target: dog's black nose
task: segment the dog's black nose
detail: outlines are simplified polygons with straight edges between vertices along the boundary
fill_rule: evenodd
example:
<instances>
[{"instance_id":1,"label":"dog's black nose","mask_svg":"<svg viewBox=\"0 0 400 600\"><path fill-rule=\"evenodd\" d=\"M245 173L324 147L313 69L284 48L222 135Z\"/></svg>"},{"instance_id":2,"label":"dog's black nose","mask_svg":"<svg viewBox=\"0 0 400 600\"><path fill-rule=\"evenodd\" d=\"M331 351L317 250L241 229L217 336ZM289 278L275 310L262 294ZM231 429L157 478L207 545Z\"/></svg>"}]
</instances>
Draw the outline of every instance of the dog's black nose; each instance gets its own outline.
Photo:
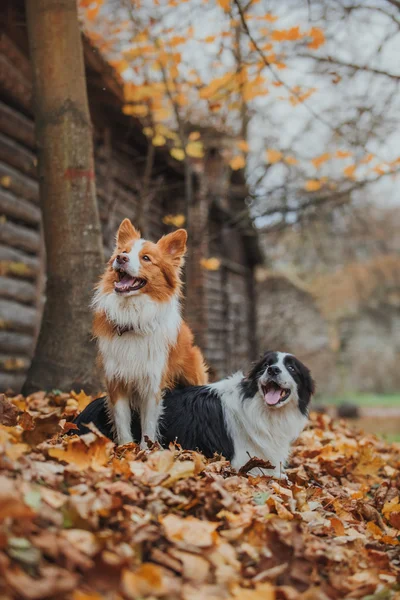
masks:
<instances>
[{"instance_id":1,"label":"dog's black nose","mask_svg":"<svg viewBox=\"0 0 400 600\"><path fill-rule=\"evenodd\" d=\"M129 261L129 257L125 254L118 254L116 257L116 261L121 264L125 263Z\"/></svg>"},{"instance_id":2,"label":"dog's black nose","mask_svg":"<svg viewBox=\"0 0 400 600\"><path fill-rule=\"evenodd\" d=\"M268 374L272 376L275 376L280 374L281 373L281 369L279 367L275 366L269 366L267 369Z\"/></svg>"}]
</instances>

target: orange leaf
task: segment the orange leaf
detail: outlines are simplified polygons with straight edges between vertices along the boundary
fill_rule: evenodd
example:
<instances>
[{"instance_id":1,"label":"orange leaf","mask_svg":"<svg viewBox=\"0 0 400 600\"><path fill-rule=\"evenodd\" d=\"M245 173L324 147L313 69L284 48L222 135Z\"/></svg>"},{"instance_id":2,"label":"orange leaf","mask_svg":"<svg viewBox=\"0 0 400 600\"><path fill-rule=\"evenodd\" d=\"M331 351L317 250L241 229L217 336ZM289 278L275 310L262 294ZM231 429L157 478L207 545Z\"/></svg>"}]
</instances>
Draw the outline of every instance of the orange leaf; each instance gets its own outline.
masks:
<instances>
[{"instance_id":1,"label":"orange leaf","mask_svg":"<svg viewBox=\"0 0 400 600\"><path fill-rule=\"evenodd\" d=\"M272 31L271 38L274 41L295 41L303 37L300 31L299 26L296 26L289 29L283 30L276 30Z\"/></svg>"},{"instance_id":2,"label":"orange leaf","mask_svg":"<svg viewBox=\"0 0 400 600\"><path fill-rule=\"evenodd\" d=\"M308 180L305 184L304 189L307 191L317 191L322 188L322 183L318 180Z\"/></svg>"},{"instance_id":3,"label":"orange leaf","mask_svg":"<svg viewBox=\"0 0 400 600\"><path fill-rule=\"evenodd\" d=\"M230 0L217 0L218 5L226 12L229 12L230 6Z\"/></svg>"},{"instance_id":4,"label":"orange leaf","mask_svg":"<svg viewBox=\"0 0 400 600\"><path fill-rule=\"evenodd\" d=\"M291 156L288 156L284 158L284 162L287 164L291 165L295 165L299 162L298 161L295 157Z\"/></svg>"},{"instance_id":5,"label":"orange leaf","mask_svg":"<svg viewBox=\"0 0 400 600\"><path fill-rule=\"evenodd\" d=\"M74 466L78 471L82 471L91 468L95 471L106 465L109 459L113 443L107 438L103 436L100 437L93 433L89 433L79 437L73 437L67 440L66 446L50 448L48 452L49 456L68 463Z\"/></svg>"},{"instance_id":6,"label":"orange leaf","mask_svg":"<svg viewBox=\"0 0 400 600\"><path fill-rule=\"evenodd\" d=\"M249 150L249 145L247 141L243 140L240 140L236 142L236 146L242 151L244 152L248 152Z\"/></svg>"},{"instance_id":7,"label":"orange leaf","mask_svg":"<svg viewBox=\"0 0 400 600\"><path fill-rule=\"evenodd\" d=\"M272 149L267 149L266 156L267 160L270 164L274 164L282 160L282 152Z\"/></svg>"},{"instance_id":8,"label":"orange leaf","mask_svg":"<svg viewBox=\"0 0 400 600\"><path fill-rule=\"evenodd\" d=\"M314 167L318 169L321 166L331 158L331 154L329 153L325 153L315 158L311 161L314 166Z\"/></svg>"},{"instance_id":9,"label":"orange leaf","mask_svg":"<svg viewBox=\"0 0 400 600\"><path fill-rule=\"evenodd\" d=\"M351 157L353 153L348 151L346 151L338 150L337 152L336 150L335 156L338 158L344 158Z\"/></svg>"},{"instance_id":10,"label":"orange leaf","mask_svg":"<svg viewBox=\"0 0 400 600\"><path fill-rule=\"evenodd\" d=\"M351 179L355 179L355 175L356 165L353 164L345 168L343 172L346 177Z\"/></svg>"},{"instance_id":11,"label":"orange leaf","mask_svg":"<svg viewBox=\"0 0 400 600\"><path fill-rule=\"evenodd\" d=\"M246 164L246 161L243 155L238 155L231 160L229 164L232 170L238 170L244 168Z\"/></svg>"},{"instance_id":12,"label":"orange leaf","mask_svg":"<svg viewBox=\"0 0 400 600\"><path fill-rule=\"evenodd\" d=\"M325 43L325 37L324 33L321 29L316 27L312 27L308 33L307 35L312 38L312 41L308 44L308 48L313 49L317 49L322 45Z\"/></svg>"}]
</instances>

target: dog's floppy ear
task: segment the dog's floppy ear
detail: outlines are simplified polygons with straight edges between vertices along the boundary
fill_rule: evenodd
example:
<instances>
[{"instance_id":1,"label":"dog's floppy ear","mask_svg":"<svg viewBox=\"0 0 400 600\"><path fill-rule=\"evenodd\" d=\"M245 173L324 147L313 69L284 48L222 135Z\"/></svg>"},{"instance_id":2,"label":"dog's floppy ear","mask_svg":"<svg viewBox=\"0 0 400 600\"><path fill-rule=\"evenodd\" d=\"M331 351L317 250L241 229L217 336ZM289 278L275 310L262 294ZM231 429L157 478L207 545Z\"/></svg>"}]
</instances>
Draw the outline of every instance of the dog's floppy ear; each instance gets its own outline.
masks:
<instances>
[{"instance_id":1,"label":"dog's floppy ear","mask_svg":"<svg viewBox=\"0 0 400 600\"><path fill-rule=\"evenodd\" d=\"M164 236L158 241L157 245L163 254L170 257L175 264L180 265L182 259L186 252L186 248L187 234L186 230L182 229L177 230Z\"/></svg>"},{"instance_id":2,"label":"dog's floppy ear","mask_svg":"<svg viewBox=\"0 0 400 600\"><path fill-rule=\"evenodd\" d=\"M135 229L131 222L129 218L125 218L122 222L117 232L116 239L116 244L118 248L120 248L125 245L134 240L138 240L141 236L139 231Z\"/></svg>"}]
</instances>

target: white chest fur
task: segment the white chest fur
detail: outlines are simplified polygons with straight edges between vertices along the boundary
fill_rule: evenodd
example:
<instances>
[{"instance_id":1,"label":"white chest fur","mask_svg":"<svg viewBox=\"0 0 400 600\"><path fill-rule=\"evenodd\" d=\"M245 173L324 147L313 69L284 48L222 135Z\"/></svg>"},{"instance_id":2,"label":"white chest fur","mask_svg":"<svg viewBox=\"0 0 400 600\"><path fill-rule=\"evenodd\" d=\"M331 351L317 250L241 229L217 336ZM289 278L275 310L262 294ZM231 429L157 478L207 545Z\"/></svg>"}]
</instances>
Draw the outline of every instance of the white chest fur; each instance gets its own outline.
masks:
<instances>
[{"instance_id":1,"label":"white chest fur","mask_svg":"<svg viewBox=\"0 0 400 600\"><path fill-rule=\"evenodd\" d=\"M175 296L166 303L157 303L147 296L143 295L125 298L120 298L114 293L106 295L98 293L95 298L94 305L97 310L104 310L108 319L121 327L130 327L133 331L127 331L120 336L115 335L111 338L106 337L98 339L99 349L102 357L105 374L108 380L118 380L130 385L140 397L159 392L162 376L166 368L170 349L176 342L181 322L179 299Z\"/></svg>"}]
</instances>

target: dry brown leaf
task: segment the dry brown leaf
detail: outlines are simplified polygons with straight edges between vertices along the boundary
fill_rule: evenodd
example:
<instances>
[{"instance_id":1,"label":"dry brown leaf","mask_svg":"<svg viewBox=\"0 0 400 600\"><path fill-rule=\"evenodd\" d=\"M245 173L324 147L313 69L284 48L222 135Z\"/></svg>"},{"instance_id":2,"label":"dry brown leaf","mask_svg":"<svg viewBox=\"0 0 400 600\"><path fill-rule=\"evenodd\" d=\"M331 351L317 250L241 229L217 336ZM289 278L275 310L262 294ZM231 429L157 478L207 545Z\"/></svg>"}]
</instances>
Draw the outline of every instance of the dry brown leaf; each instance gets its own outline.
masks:
<instances>
[{"instance_id":1,"label":"dry brown leaf","mask_svg":"<svg viewBox=\"0 0 400 600\"><path fill-rule=\"evenodd\" d=\"M164 528L166 536L170 541L186 544L201 548L212 546L217 541L218 537L216 530L220 524L207 521L203 521L194 517L189 517L183 518L170 514L160 520Z\"/></svg>"}]
</instances>

